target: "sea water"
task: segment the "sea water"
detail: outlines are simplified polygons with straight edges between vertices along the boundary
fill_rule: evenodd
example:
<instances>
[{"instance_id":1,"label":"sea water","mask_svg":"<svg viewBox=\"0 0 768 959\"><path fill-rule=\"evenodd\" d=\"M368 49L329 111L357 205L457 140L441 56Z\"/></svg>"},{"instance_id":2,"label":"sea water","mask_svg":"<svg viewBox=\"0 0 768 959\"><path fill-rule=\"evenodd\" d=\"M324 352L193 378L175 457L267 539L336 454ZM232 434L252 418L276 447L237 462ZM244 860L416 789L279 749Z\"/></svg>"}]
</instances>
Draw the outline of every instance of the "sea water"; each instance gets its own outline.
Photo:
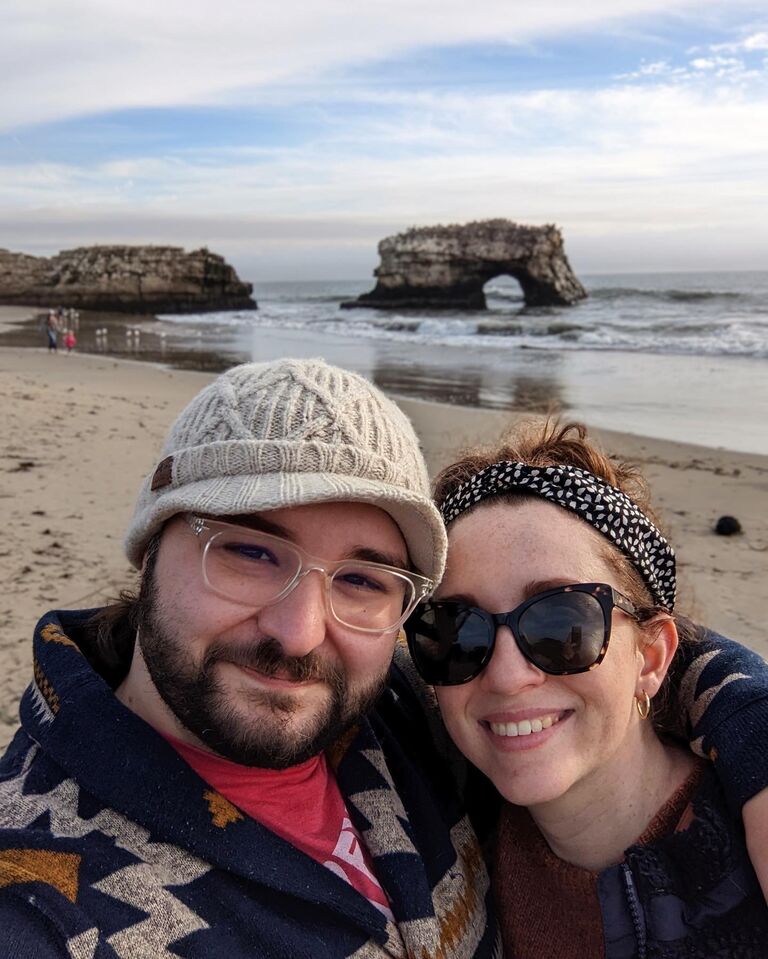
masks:
<instances>
[{"instance_id":1,"label":"sea water","mask_svg":"<svg viewBox=\"0 0 768 959\"><path fill-rule=\"evenodd\" d=\"M361 372L392 393L495 409L559 410L598 426L669 439L768 454L768 272L604 275L582 277L590 297L571 307L526 308L517 282L504 276L486 284L487 311L385 311L369 309L341 310L340 304L373 287L366 281L256 283L254 289L258 310L161 317L158 321L171 350L197 348L202 356L213 351L233 360L269 360L281 355L318 356Z\"/></svg>"}]
</instances>

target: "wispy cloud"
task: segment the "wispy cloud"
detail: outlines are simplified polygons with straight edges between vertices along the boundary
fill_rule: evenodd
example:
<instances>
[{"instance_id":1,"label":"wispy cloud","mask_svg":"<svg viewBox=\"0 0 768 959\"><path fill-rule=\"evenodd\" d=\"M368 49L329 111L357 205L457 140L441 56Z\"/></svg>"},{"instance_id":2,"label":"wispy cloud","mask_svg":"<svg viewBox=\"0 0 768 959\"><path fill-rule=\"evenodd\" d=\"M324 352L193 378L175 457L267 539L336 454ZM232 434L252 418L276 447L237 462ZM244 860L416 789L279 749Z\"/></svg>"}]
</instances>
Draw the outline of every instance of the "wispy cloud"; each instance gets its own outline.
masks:
<instances>
[{"instance_id":1,"label":"wispy cloud","mask_svg":"<svg viewBox=\"0 0 768 959\"><path fill-rule=\"evenodd\" d=\"M468 9L464 0L359 0L354 4L343 0L283 0L278 4L254 4L249 0L223 0L214 6L207 0L131 0L68 0L5 0L0 41L0 129L123 108L235 102L264 86L316 78L339 67L379 60L424 48L494 42L514 44L619 24L631 18L661 14L667 17L720 6L712 0L595 0L576 4L568 0L550 0L546 3L509 5L508 0L482 0Z\"/></svg>"},{"instance_id":2,"label":"wispy cloud","mask_svg":"<svg viewBox=\"0 0 768 959\"><path fill-rule=\"evenodd\" d=\"M685 237L686 251L725 236L724 255L741 255L732 238L766 236L760 203L768 145L768 35L747 3L639 0L523 5L511 16L508 1L484 0L469 10L464 2L441 0L311 4L291 0L255 14L252 3L227 0L212 17L210 4L195 0L154 3L75 0L69 4L9 0L0 45L0 131L0 222L16 247L58 242L163 241L217 244L223 253L253 260L253 249L284 249L286 258L325 239L333 250L373 266L377 237L409 224L503 215L524 221L562 223L573 255L634 257L642 236L665 238L655 246L665 258L675 237ZM437 73L427 52L451 47Z\"/></svg>"},{"instance_id":3,"label":"wispy cloud","mask_svg":"<svg viewBox=\"0 0 768 959\"><path fill-rule=\"evenodd\" d=\"M750 33L736 41L721 43L712 45L711 49L715 52L723 51L734 52L745 51L743 52L768 51L768 31L761 31Z\"/></svg>"},{"instance_id":4,"label":"wispy cloud","mask_svg":"<svg viewBox=\"0 0 768 959\"><path fill-rule=\"evenodd\" d=\"M642 63L633 71L619 75L619 79L631 81L642 80L664 80L683 83L709 82L712 78L737 83L755 82L764 84L768 79L768 62L762 54L768 50L768 32L745 33L738 39L691 47L680 61L673 61L667 58Z\"/></svg>"}]
</instances>

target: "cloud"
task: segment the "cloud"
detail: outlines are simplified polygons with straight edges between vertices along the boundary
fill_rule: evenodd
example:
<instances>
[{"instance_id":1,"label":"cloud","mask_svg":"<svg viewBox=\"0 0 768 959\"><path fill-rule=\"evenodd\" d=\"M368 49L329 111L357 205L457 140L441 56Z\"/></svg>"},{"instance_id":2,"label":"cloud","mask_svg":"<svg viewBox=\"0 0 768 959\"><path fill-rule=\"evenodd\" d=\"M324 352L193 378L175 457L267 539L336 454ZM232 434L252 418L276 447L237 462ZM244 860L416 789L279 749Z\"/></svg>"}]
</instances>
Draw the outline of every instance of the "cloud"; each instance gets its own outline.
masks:
<instances>
[{"instance_id":1,"label":"cloud","mask_svg":"<svg viewBox=\"0 0 768 959\"><path fill-rule=\"evenodd\" d=\"M650 60L618 77L592 77L592 85L561 83L466 86L458 71L455 84L402 84L354 66L436 44L522 43L532 38L572 36L611 18L684 13L721 4L638 2L521 5L512 18L508 0L474 5L445 0L326 2L321 7L291 0L255 14L253 4L222 2L216 18L201 0L167 0L158 19L156 3L73 0L68 4L10 0L0 41L0 78L13 93L0 98L0 128L141 105L157 107L151 134L127 124L120 128L119 149L99 150L113 127L82 121L82 147L68 152L66 125L39 128L42 162L35 162L31 130L5 135L10 148L0 170L0 217L6 246L40 252L92 242L173 242L188 246L209 245L241 263L272 266L284 255L287 277L301 250L307 264L320 247L364 276L374 264L377 239L410 225L500 216L536 223L554 221L563 225L570 250L601 250L615 268L631 262L638 247L707 251L707 242L735 257L766 231L760 206L768 141L768 77L758 58L767 34L745 28L740 39ZM259 101L259 117L252 130L237 140L205 133L192 145L180 134L166 147L155 132L179 105L206 104L211 117L224 105ZM264 135L271 121L312 114L314 124L295 123L298 136Z\"/></svg>"},{"instance_id":2,"label":"cloud","mask_svg":"<svg viewBox=\"0 0 768 959\"><path fill-rule=\"evenodd\" d=\"M683 67L673 67L667 60L659 60L648 63L642 63L638 69L630 73L620 74L616 79L623 80L633 80L647 77L656 79L663 78L684 77L687 73L687 69Z\"/></svg>"},{"instance_id":3,"label":"cloud","mask_svg":"<svg viewBox=\"0 0 768 959\"><path fill-rule=\"evenodd\" d=\"M763 31L752 35L748 37L744 40L742 45L744 50L753 51L768 51L768 32Z\"/></svg>"},{"instance_id":4,"label":"cloud","mask_svg":"<svg viewBox=\"0 0 768 959\"><path fill-rule=\"evenodd\" d=\"M0 183L0 214L33 209L108 210L117 218L137 211L160 218L186 217L191 210L204 217L240 217L249 210L262 219L379 220L382 208L390 222L429 222L434 219L504 215L536 221L567 218L573 222L610 217L615 207L625 221L641 222L649 217L696 219L729 214L735 201L729 178L742 190L762 189L764 158L768 150L768 99L727 85L714 96L711 89L660 83L651 88L626 84L592 91L553 90L483 96L454 93L421 92L414 100L404 95L378 96L392 111L387 119L362 120L343 134L297 147L212 149L167 157L136 158L81 166L58 164L5 166ZM410 148L401 152L391 147L397 137ZM744 210L751 218L758 215L753 199Z\"/></svg>"},{"instance_id":5,"label":"cloud","mask_svg":"<svg viewBox=\"0 0 768 959\"><path fill-rule=\"evenodd\" d=\"M721 51L726 52L758 52L768 50L768 32L764 31L759 31L754 33L750 33L741 39L736 41L732 41L712 45L710 49L716 53Z\"/></svg>"},{"instance_id":6,"label":"cloud","mask_svg":"<svg viewBox=\"0 0 768 959\"><path fill-rule=\"evenodd\" d=\"M718 70L743 67L743 61L732 57L729 58L718 56L711 57L695 58L690 61L692 67L697 70Z\"/></svg>"},{"instance_id":7,"label":"cloud","mask_svg":"<svg viewBox=\"0 0 768 959\"><path fill-rule=\"evenodd\" d=\"M464 0L365 0L324 0L323 4L301 0L254 4L251 0L223 0L214 6L207 0L81 0L5 0L0 45L0 130L72 117L129 108L237 102L268 86L305 82L347 67L428 47L478 43L515 43L623 22L632 17L673 16L719 6L712 0L595 0L577 5L568 0L551 0L542 4L509 4L508 0L482 0L468 9Z\"/></svg>"},{"instance_id":8,"label":"cloud","mask_svg":"<svg viewBox=\"0 0 768 959\"><path fill-rule=\"evenodd\" d=\"M640 66L631 72L620 74L616 79L628 81L644 80L653 81L665 80L678 83L699 82L706 73L720 79L740 83L768 78L768 64L765 60L757 59L751 55L768 49L768 33L762 32L750 35L740 40L723 43L710 44L705 47L694 47L689 50L690 56L681 63L675 64L666 59L647 62L641 62ZM727 56L723 54L741 54Z\"/></svg>"}]
</instances>

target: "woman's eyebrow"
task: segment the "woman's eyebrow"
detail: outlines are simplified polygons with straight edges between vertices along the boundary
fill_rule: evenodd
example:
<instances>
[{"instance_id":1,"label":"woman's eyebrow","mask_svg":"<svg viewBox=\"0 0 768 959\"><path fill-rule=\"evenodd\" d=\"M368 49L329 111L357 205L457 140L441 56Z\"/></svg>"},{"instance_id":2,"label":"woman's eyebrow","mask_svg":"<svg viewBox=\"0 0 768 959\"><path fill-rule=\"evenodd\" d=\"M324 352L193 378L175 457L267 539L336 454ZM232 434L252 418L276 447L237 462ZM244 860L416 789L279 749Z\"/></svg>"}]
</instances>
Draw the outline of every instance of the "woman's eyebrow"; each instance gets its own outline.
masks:
<instances>
[{"instance_id":1,"label":"woman's eyebrow","mask_svg":"<svg viewBox=\"0 0 768 959\"><path fill-rule=\"evenodd\" d=\"M449 595L441 595L434 601L441 602L445 602L456 603L481 608L481 605L474 596L468 593L463 593L457 592Z\"/></svg>"},{"instance_id":2,"label":"woman's eyebrow","mask_svg":"<svg viewBox=\"0 0 768 959\"><path fill-rule=\"evenodd\" d=\"M523 586L521 602L546 591L572 585L574 581L573 577L563 577L561 578L534 580L530 581ZM456 592L446 595L440 595L437 601L444 602L458 603L478 608L485 608L472 593Z\"/></svg>"},{"instance_id":3,"label":"woman's eyebrow","mask_svg":"<svg viewBox=\"0 0 768 959\"><path fill-rule=\"evenodd\" d=\"M574 585L576 581L571 577L563 577L561 578L555 578L529 581L523 588L523 594L526 599L546 591L563 587Z\"/></svg>"}]
</instances>

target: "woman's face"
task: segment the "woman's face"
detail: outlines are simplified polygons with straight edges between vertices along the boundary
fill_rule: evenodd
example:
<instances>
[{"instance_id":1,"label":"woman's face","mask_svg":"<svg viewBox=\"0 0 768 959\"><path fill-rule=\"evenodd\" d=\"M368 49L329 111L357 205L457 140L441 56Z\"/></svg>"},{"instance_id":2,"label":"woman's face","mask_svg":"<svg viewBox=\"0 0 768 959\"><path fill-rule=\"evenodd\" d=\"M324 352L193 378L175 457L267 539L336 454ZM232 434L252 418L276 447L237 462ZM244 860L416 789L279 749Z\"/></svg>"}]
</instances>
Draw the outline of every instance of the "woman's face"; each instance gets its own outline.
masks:
<instances>
[{"instance_id":1,"label":"woman's face","mask_svg":"<svg viewBox=\"0 0 768 959\"><path fill-rule=\"evenodd\" d=\"M436 688L442 715L451 736L464 754L492 780L503 796L515 804L533 806L560 798L570 790L606 787L640 758L643 731L634 705L644 658L637 645L637 626L628 616L614 609L609 649L602 663L589 673L560 677L545 674L523 658L508 627L498 629L493 657L482 673L466 685ZM603 558L605 539L585 523L554 504L531 500L512 505L501 503L482 506L450 526L448 568L436 598L461 600L494 613L509 611L532 595L564 584L602 582L621 589L609 562Z\"/></svg>"}]
</instances>

